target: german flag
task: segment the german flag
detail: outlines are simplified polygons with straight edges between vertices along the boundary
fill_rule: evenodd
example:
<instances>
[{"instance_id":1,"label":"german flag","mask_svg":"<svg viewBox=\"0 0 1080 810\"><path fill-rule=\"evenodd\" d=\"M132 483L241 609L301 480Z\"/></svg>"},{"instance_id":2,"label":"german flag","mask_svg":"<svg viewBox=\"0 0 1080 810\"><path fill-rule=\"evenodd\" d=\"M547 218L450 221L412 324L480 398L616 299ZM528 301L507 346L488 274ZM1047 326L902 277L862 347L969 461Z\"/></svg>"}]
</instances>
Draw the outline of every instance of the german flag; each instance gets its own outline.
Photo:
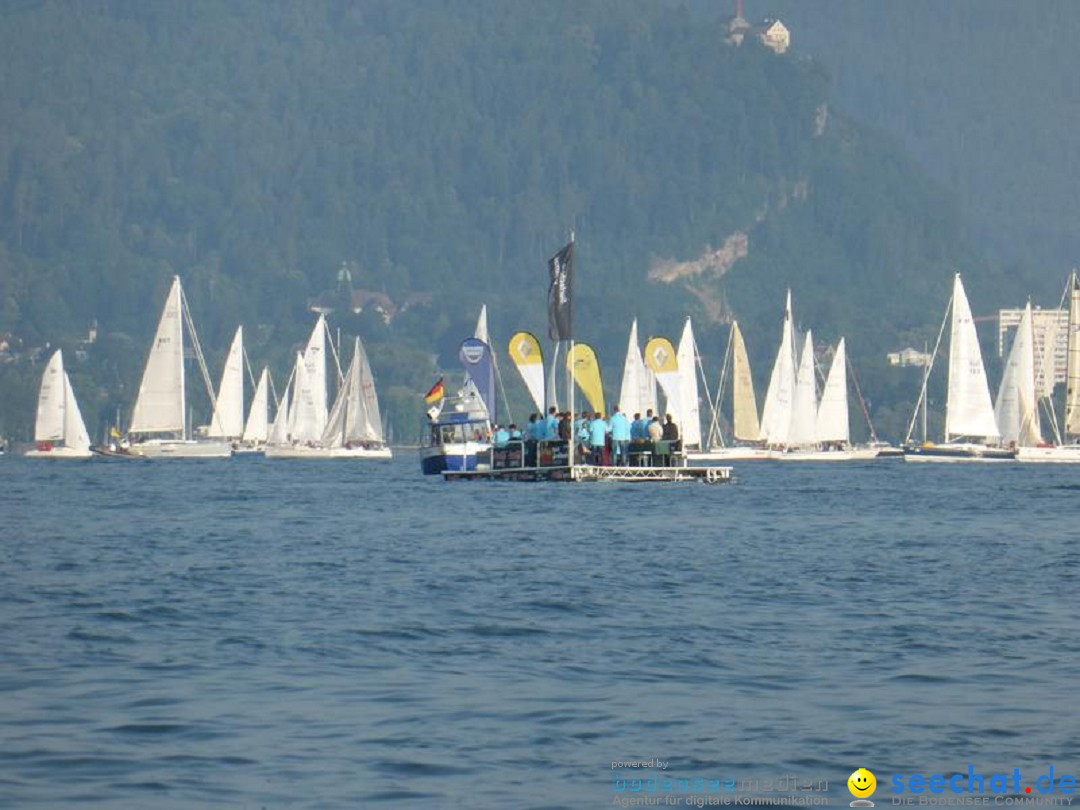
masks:
<instances>
[{"instance_id":1,"label":"german flag","mask_svg":"<svg viewBox=\"0 0 1080 810\"><path fill-rule=\"evenodd\" d=\"M425 402L431 406L440 402L444 399L444 383L443 378L440 378L432 387L425 396Z\"/></svg>"}]
</instances>

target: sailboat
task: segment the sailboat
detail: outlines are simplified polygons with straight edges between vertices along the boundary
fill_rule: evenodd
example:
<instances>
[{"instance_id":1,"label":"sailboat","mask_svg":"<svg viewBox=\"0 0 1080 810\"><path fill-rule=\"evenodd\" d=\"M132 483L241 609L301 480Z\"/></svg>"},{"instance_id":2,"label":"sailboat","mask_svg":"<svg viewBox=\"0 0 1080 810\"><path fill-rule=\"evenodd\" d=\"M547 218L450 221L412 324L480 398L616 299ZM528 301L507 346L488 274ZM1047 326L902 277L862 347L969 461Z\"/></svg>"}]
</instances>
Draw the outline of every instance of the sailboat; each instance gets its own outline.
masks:
<instances>
[{"instance_id":1,"label":"sailboat","mask_svg":"<svg viewBox=\"0 0 1080 810\"><path fill-rule=\"evenodd\" d=\"M876 458L880 451L880 446L873 445L856 447L851 444L850 436L847 376L846 340L841 337L834 352L820 400L817 404L812 436L815 446L793 451L780 456L783 460L830 461L870 460ZM808 352L813 352L809 345L803 351L804 364ZM800 366L800 378L805 373ZM810 340L808 331L807 344Z\"/></svg>"},{"instance_id":2,"label":"sailboat","mask_svg":"<svg viewBox=\"0 0 1080 810\"><path fill-rule=\"evenodd\" d=\"M1069 311L1067 347L1066 394L1062 444L1047 446L1039 443L1033 446L1019 446L1017 460L1028 463L1080 463L1080 285L1075 270L1070 276L1068 285ZM1053 373L1049 363L1044 363L1044 375L1048 376L1047 389L1053 388ZM1052 353L1052 345L1047 350Z\"/></svg>"},{"instance_id":3,"label":"sailboat","mask_svg":"<svg viewBox=\"0 0 1080 810\"><path fill-rule=\"evenodd\" d=\"M359 338L354 339L354 351L352 360L329 416L322 438L322 445L330 450L331 458L357 458L390 459L393 454L384 439L380 410L371 369L366 352Z\"/></svg>"},{"instance_id":4,"label":"sailboat","mask_svg":"<svg viewBox=\"0 0 1080 810\"><path fill-rule=\"evenodd\" d=\"M185 322L211 401L215 400L204 360L181 287L178 275L173 281L144 370L133 412L128 438L128 452L150 458L202 458L227 457L232 454L230 445L225 440L191 440L186 410L184 359L184 326Z\"/></svg>"},{"instance_id":5,"label":"sailboat","mask_svg":"<svg viewBox=\"0 0 1080 810\"><path fill-rule=\"evenodd\" d=\"M321 438L327 422L326 359L326 337L327 327L324 315L320 314L303 352L298 352L291 377L286 386L287 394L291 387L291 399L287 396L283 399L263 453L268 458L290 458L308 454L293 451L299 448L315 449Z\"/></svg>"},{"instance_id":6,"label":"sailboat","mask_svg":"<svg viewBox=\"0 0 1080 810\"><path fill-rule=\"evenodd\" d=\"M912 443L911 438L919 407L926 408L927 385L933 365L933 358L924 377L918 405L909 427L904 453L905 461L967 462L1012 460L1016 454L1015 450L1000 446L1000 434L990 397L988 382L970 306L958 272L955 276L951 307L950 347L944 444L937 444L926 441L918 445Z\"/></svg>"},{"instance_id":7,"label":"sailboat","mask_svg":"<svg viewBox=\"0 0 1080 810\"><path fill-rule=\"evenodd\" d=\"M761 430L750 365L744 339L737 321L732 321L727 351L721 373L708 440L709 451L695 455L695 459L718 460L763 460L771 458L771 452L760 443ZM722 400L729 367L732 392L732 444L726 447L719 425L720 404Z\"/></svg>"},{"instance_id":8,"label":"sailboat","mask_svg":"<svg viewBox=\"0 0 1080 810\"><path fill-rule=\"evenodd\" d=\"M772 370L761 419L759 439L771 452L771 458L795 458L794 452L810 450L813 444L817 409L812 333L807 331L800 359L795 350L795 334L791 302L791 291L787 290L780 346Z\"/></svg>"},{"instance_id":9,"label":"sailboat","mask_svg":"<svg viewBox=\"0 0 1080 810\"><path fill-rule=\"evenodd\" d=\"M335 459L391 459L393 454L384 441L379 405L369 362L361 340L357 337L354 341L353 357L327 418L326 423L318 439L267 445L265 453L268 458ZM313 423L316 410L313 406L314 399L310 394L314 387L310 382L307 366L302 355L298 355L294 390L305 392L294 403L293 413L288 416L293 425L294 436L303 436Z\"/></svg>"},{"instance_id":10,"label":"sailboat","mask_svg":"<svg viewBox=\"0 0 1080 810\"><path fill-rule=\"evenodd\" d=\"M43 373L39 394L35 426L35 448L24 454L31 458L74 459L87 459L91 457L90 440L67 373L64 368L61 350L57 350L50 359Z\"/></svg>"}]
</instances>

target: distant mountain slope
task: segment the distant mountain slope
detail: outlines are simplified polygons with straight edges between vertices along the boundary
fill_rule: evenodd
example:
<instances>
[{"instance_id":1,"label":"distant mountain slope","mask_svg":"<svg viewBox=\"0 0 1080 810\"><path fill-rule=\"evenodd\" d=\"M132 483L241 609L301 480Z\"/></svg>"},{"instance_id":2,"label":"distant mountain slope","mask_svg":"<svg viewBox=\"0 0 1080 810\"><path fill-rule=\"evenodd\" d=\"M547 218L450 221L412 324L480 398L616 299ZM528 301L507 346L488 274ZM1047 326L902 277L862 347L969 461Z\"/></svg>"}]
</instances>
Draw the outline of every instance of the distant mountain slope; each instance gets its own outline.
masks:
<instances>
[{"instance_id":1,"label":"distant mountain slope","mask_svg":"<svg viewBox=\"0 0 1080 810\"><path fill-rule=\"evenodd\" d=\"M366 338L390 418L409 434L437 363L450 364L482 301L488 303L499 341L519 327L544 332L545 261L575 229L578 241L578 332L599 349L609 388L615 388L630 317L641 316L643 332L675 335L686 313L694 314L709 368L718 368L728 316L740 317L762 381L775 344L785 286L795 290L797 318L825 341L846 333L855 362L875 363L903 335L933 331L955 267L991 278L966 248L953 202L887 139L836 114L824 70L795 51L778 56L751 39L738 49L726 44L723 21L673 3L615 0L507 4L498 0L376 0L303 4L265 0L217 0L180 4L107 1L92 4L20 3L0 8L0 68L7 84L0 98L0 330L33 345L74 340L95 317L108 338L90 349L81 375L91 426L126 410L169 277L181 273L206 345L218 363L237 321L248 323L252 358L287 374L291 350L310 328L309 302L333 306L332 323ZM26 431L34 373L3 372L2 429Z\"/></svg>"},{"instance_id":2,"label":"distant mountain slope","mask_svg":"<svg viewBox=\"0 0 1080 810\"><path fill-rule=\"evenodd\" d=\"M901 3L836 0L814 3L803 0L746 0L760 14L778 14L791 25L798 48L828 66L834 78L834 101L861 121L887 130L945 185L955 191L975 240L996 263L1012 265L1011 273L1022 277L1021 291L1046 304L1055 302L1068 269L1080 262L1080 230L1076 188L1080 159L1076 143L1080 111L1080 85L1074 80L1080 69L1080 5L1064 0L1019 5L1008 0L907 0Z\"/></svg>"}]
</instances>

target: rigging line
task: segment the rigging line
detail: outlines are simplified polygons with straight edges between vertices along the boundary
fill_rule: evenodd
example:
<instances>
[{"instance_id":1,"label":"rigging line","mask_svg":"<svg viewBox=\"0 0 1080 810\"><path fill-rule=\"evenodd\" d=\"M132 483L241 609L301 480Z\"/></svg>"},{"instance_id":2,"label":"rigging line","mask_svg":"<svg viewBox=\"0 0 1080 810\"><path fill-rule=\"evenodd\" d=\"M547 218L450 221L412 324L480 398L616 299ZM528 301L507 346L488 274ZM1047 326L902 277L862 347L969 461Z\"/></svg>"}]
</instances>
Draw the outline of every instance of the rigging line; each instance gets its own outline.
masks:
<instances>
[{"instance_id":1,"label":"rigging line","mask_svg":"<svg viewBox=\"0 0 1080 810\"><path fill-rule=\"evenodd\" d=\"M924 376L919 398L905 437L905 444L909 444L919 412L919 405L926 409L926 398L928 381L942 340L945 326L947 322L954 302L952 296L950 297L935 345L934 351L928 364Z\"/></svg>"}]
</instances>

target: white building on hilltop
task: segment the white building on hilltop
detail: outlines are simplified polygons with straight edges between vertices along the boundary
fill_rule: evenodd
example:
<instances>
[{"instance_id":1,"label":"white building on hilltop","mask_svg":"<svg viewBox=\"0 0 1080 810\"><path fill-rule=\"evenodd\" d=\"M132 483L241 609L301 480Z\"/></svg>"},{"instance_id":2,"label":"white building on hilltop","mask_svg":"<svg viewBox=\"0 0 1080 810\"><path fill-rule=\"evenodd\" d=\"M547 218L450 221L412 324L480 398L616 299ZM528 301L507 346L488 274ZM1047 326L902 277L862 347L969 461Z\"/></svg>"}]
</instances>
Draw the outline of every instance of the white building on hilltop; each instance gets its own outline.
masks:
<instances>
[{"instance_id":1,"label":"white building on hilltop","mask_svg":"<svg viewBox=\"0 0 1080 810\"><path fill-rule=\"evenodd\" d=\"M782 54L786 52L790 46L790 31L780 20L766 20L762 29L759 35L761 42L766 46L778 54Z\"/></svg>"}]
</instances>

